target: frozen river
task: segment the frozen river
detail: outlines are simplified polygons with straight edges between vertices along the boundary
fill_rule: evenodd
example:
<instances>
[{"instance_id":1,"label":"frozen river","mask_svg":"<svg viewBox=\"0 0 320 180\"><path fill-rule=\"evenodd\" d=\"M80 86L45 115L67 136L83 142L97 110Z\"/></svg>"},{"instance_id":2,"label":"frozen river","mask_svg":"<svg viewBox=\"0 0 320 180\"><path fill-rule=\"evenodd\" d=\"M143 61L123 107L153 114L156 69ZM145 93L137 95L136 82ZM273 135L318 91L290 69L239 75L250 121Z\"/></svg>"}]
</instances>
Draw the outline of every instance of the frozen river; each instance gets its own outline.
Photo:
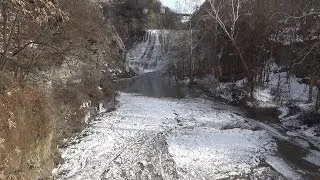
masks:
<instances>
[{"instance_id":1,"label":"frozen river","mask_svg":"<svg viewBox=\"0 0 320 180\"><path fill-rule=\"evenodd\" d=\"M320 179L320 167L319 139L309 139L286 133L286 130L274 124L268 124L247 117L247 113L236 107L230 106L218 101L211 101L200 97L199 92L192 91L184 86L178 86L168 78L156 72L142 74L141 76L119 82L122 91L118 97L119 104L115 111L103 114L93 119L89 127L84 130L80 135L69 141L68 146L60 149L61 155L64 161L54 172L57 179L81 179L96 180L100 179L113 180L173 180L177 179L186 180L239 179ZM155 52L162 54L155 48L148 48ZM144 58L139 58L144 60L143 66L149 66Z\"/></svg>"},{"instance_id":2,"label":"frozen river","mask_svg":"<svg viewBox=\"0 0 320 180\"><path fill-rule=\"evenodd\" d=\"M202 99L182 100L163 98L154 98L131 94L121 93L119 97L120 107L115 111L96 118L90 127L83 132L83 137L74 140L69 147L63 150L62 156L66 162L59 169L61 179L166 179L214 179L232 177L246 177L269 170L262 166L262 160L268 156L273 155L276 149L276 144L265 130L251 130L256 128L243 118L220 105Z\"/></svg>"}]
</instances>

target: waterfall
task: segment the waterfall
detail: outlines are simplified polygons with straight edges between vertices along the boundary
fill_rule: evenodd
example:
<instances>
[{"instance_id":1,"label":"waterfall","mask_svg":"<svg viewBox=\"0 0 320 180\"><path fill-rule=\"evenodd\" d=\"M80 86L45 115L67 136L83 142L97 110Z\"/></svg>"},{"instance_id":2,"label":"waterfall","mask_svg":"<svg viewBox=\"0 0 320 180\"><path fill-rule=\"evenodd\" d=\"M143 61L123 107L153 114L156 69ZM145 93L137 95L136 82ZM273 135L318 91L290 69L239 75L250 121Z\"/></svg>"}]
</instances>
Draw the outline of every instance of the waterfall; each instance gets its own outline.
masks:
<instances>
[{"instance_id":1,"label":"waterfall","mask_svg":"<svg viewBox=\"0 0 320 180\"><path fill-rule=\"evenodd\" d=\"M170 30L147 30L143 41L138 43L128 52L127 57L128 67L132 69L135 73L140 74L148 72L157 71L161 70L165 66L168 59L166 53L168 49L169 38Z\"/></svg>"}]
</instances>

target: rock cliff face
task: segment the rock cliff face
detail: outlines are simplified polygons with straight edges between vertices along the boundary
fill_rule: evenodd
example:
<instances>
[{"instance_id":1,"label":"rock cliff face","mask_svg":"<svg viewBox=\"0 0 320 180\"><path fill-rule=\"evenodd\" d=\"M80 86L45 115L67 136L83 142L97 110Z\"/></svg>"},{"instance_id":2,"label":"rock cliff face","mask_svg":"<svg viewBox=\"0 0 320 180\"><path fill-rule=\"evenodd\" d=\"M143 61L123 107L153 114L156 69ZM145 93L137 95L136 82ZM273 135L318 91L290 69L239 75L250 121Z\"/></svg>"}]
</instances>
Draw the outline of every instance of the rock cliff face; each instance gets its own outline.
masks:
<instances>
[{"instance_id":1,"label":"rock cliff face","mask_svg":"<svg viewBox=\"0 0 320 180\"><path fill-rule=\"evenodd\" d=\"M121 0L107 3L101 2L101 6L103 7L103 11L109 22L114 25L127 48L128 49L132 48L136 41L142 41L148 29L177 29L182 26L181 17L177 16L173 11L168 8L164 7L159 1L153 0Z\"/></svg>"},{"instance_id":2,"label":"rock cliff face","mask_svg":"<svg viewBox=\"0 0 320 180\"><path fill-rule=\"evenodd\" d=\"M12 81L5 91L1 93L0 99L1 103L0 108L0 153L0 179L38 179L50 176L50 172L54 166L54 162L56 150L56 145L54 140L55 134L55 125L53 121L53 117L51 99L43 92L38 90L34 87L28 86L22 87ZM5 76L1 76L1 79L5 79L9 82L9 78Z\"/></svg>"},{"instance_id":3,"label":"rock cliff face","mask_svg":"<svg viewBox=\"0 0 320 180\"><path fill-rule=\"evenodd\" d=\"M60 8L68 14L68 19L55 29L54 35L46 40L47 44L57 50L62 59L52 64L44 64L45 68L34 68L28 75L27 80L20 80L12 75L10 66L7 71L0 71L0 179L43 179L51 176L51 172L60 159L56 147L64 144L64 139L69 138L82 130L90 122L90 117L103 111L113 108L115 92L112 79L124 69L124 45L116 30L112 28L112 24L106 22L101 9L97 3L90 0L79 1L75 0L60 1ZM40 56L39 61L47 62L48 60ZM39 55L45 50L39 48Z\"/></svg>"},{"instance_id":4,"label":"rock cliff face","mask_svg":"<svg viewBox=\"0 0 320 180\"><path fill-rule=\"evenodd\" d=\"M36 40L41 43L32 43L17 51L19 55L13 57L7 65L7 69L0 72L0 179L40 179L49 177L53 168L59 161L57 146L65 144L65 140L80 132L89 122L91 117L104 111L112 109L115 103L115 89L113 85L113 79L125 73L127 66L125 59L127 50L131 48L137 41L143 41L146 34L145 28L169 26L164 18L174 19L172 13L161 14L162 6L158 1L148 0L135 1L125 0L115 3L111 1L105 2L89 0L58 0L59 8L67 17L58 20L55 26L30 24L33 19L21 19L21 23L17 30L22 29L30 34L26 34L23 40L29 43ZM149 32L148 41L156 43L161 40L160 34L154 37L154 33ZM14 34L17 41L21 36ZM155 63L150 62L150 68ZM13 8L11 13L16 13ZM12 49L17 47L13 44Z\"/></svg>"}]
</instances>

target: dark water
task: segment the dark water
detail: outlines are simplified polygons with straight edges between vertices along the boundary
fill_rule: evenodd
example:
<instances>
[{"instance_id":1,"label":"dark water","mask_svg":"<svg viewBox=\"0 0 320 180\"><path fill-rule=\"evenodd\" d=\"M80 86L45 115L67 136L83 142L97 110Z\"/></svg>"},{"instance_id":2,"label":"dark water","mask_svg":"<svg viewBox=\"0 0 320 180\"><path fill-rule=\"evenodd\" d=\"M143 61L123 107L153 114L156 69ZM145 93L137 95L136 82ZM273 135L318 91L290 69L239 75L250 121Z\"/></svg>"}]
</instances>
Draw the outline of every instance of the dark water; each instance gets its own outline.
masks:
<instances>
[{"instance_id":1,"label":"dark water","mask_svg":"<svg viewBox=\"0 0 320 180\"><path fill-rule=\"evenodd\" d=\"M161 72L150 72L139 76L127 79L120 80L116 82L119 91L127 93L133 93L140 94L145 96L154 97L163 97L180 98L193 97L197 98L202 94L200 90L192 89L187 86L186 83L181 82L177 82L174 78L170 78L170 77Z\"/></svg>"},{"instance_id":2,"label":"dark water","mask_svg":"<svg viewBox=\"0 0 320 180\"><path fill-rule=\"evenodd\" d=\"M309 154L309 150L296 145L293 143L286 141L282 140L278 140L277 143L278 149L278 156L285 160L288 164L292 166L297 170L303 172L301 176L305 179L312 179L319 180L320 178L320 170L318 166L307 161L303 158L305 157Z\"/></svg>"}]
</instances>

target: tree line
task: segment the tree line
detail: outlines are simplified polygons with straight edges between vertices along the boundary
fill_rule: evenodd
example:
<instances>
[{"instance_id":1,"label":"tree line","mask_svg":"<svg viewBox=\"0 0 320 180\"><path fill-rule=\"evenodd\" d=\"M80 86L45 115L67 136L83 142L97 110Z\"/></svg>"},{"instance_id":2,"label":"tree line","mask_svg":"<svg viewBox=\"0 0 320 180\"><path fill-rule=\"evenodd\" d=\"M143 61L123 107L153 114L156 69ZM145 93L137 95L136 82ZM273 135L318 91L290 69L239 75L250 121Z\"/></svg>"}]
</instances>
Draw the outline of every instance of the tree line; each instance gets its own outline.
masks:
<instances>
[{"instance_id":1,"label":"tree line","mask_svg":"<svg viewBox=\"0 0 320 180\"><path fill-rule=\"evenodd\" d=\"M286 71L304 79L304 82L310 85L309 96L309 101L312 101L313 93L313 87L317 85L319 90L320 68L319 44L320 32L319 24L320 18L320 2L315 0L274 0L270 1L258 0L207 0L194 14L191 19L187 22L189 26L188 30L194 32L191 34L187 32L174 47L176 50L172 51L172 55L176 62L173 66L176 66L177 71L177 76L193 78L195 76L202 76L212 73L221 82L233 82L245 78L247 79L247 92L249 97L253 98L254 92L257 87L266 86L269 80L266 70L269 60L273 59ZM317 106L319 109L319 100Z\"/></svg>"}]
</instances>

